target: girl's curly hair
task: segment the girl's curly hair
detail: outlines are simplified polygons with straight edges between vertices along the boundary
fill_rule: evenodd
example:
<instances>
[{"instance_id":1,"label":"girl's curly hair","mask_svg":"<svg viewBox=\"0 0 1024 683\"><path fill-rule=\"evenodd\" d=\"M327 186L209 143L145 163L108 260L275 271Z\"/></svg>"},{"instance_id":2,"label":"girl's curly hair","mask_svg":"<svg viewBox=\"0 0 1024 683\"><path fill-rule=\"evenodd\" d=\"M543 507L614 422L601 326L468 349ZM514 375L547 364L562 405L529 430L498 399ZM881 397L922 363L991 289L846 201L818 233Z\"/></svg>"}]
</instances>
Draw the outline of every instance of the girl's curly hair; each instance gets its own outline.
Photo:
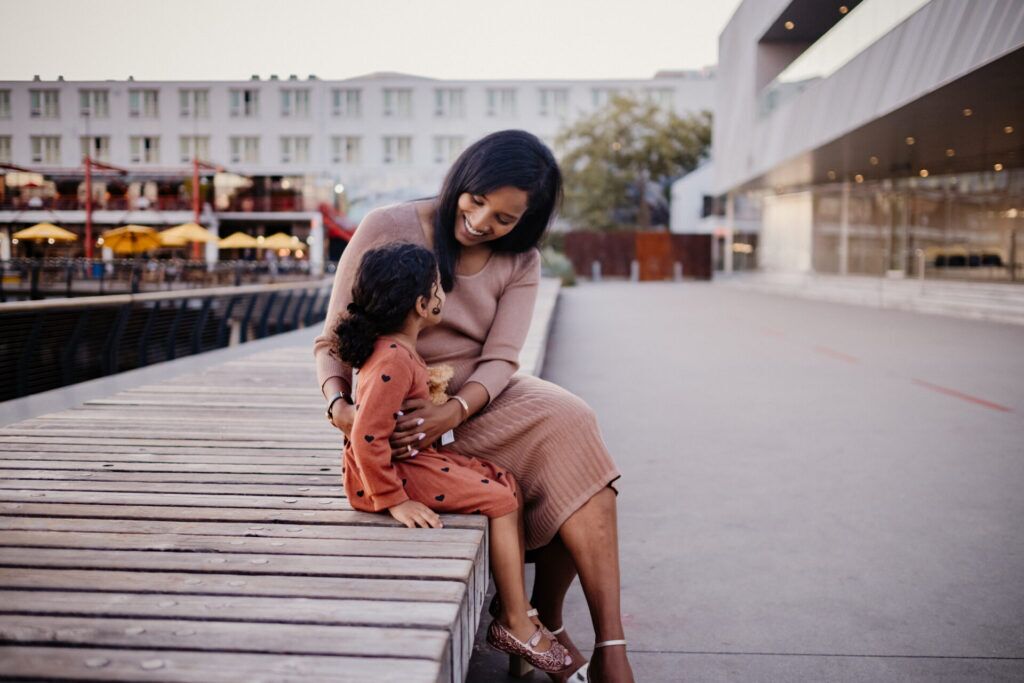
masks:
<instances>
[{"instance_id":1,"label":"girl's curly hair","mask_svg":"<svg viewBox=\"0 0 1024 683\"><path fill-rule=\"evenodd\" d=\"M361 367L371 355L377 338L381 335L399 331L420 296L430 299L437 276L437 262L433 253L424 247L406 242L396 242L369 250L363 256L354 281L348 312L338 323L335 330L339 344L339 356L353 367Z\"/></svg>"}]
</instances>

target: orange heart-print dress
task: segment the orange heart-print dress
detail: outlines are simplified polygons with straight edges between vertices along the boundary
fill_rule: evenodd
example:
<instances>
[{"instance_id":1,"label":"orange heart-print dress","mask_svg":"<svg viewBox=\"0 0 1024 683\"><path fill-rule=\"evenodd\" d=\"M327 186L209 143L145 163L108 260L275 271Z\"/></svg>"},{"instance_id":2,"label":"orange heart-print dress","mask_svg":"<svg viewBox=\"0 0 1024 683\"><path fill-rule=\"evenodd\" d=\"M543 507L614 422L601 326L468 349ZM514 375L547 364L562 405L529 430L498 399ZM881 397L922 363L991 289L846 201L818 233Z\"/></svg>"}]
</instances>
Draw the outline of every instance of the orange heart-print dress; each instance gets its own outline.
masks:
<instances>
[{"instance_id":1,"label":"orange heart-print dress","mask_svg":"<svg viewBox=\"0 0 1024 683\"><path fill-rule=\"evenodd\" d=\"M420 502L436 512L449 513L476 513L498 518L519 508L518 484L509 471L488 461L428 446L420 446L416 457L393 460L389 438L401 418L397 414L403 402L409 399L429 399L428 367L419 356L391 337L381 336L376 340L373 353L358 371L355 414L351 437L344 446L343 481L347 497L355 510L371 512L382 511L410 499Z\"/></svg>"}]
</instances>

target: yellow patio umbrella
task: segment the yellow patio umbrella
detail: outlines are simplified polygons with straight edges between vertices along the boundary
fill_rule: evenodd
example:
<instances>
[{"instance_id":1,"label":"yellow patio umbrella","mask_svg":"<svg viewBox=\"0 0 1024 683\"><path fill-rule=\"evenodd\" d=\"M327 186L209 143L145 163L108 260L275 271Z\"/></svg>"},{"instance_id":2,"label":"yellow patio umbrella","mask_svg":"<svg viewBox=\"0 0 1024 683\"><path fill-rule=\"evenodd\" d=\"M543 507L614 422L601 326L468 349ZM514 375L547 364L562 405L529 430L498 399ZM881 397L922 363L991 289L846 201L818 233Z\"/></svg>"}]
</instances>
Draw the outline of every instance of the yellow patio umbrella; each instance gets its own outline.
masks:
<instances>
[{"instance_id":1,"label":"yellow patio umbrella","mask_svg":"<svg viewBox=\"0 0 1024 683\"><path fill-rule=\"evenodd\" d=\"M191 222L168 228L160 233L165 240L180 240L186 242L216 242L218 238L205 228L197 223Z\"/></svg>"},{"instance_id":2,"label":"yellow patio umbrella","mask_svg":"<svg viewBox=\"0 0 1024 683\"><path fill-rule=\"evenodd\" d=\"M181 247L186 246L189 242L182 238L173 234L168 234L170 230L165 230L158 233L159 238L162 246L171 247Z\"/></svg>"},{"instance_id":3,"label":"yellow patio umbrella","mask_svg":"<svg viewBox=\"0 0 1024 683\"><path fill-rule=\"evenodd\" d=\"M40 223L14 233L11 237L20 240L47 240L52 239L56 241L76 241L79 237L72 232L50 223Z\"/></svg>"},{"instance_id":4,"label":"yellow patio umbrella","mask_svg":"<svg viewBox=\"0 0 1024 683\"><path fill-rule=\"evenodd\" d=\"M301 243L296 236L293 240L293 237L282 232L273 234L269 237L265 238L263 242L259 244L260 247L270 249L278 249L282 248L291 249L296 249L301 248Z\"/></svg>"},{"instance_id":5,"label":"yellow patio umbrella","mask_svg":"<svg viewBox=\"0 0 1024 683\"><path fill-rule=\"evenodd\" d=\"M261 246L259 242L253 237L243 232L238 231L226 238L220 240L218 244L220 249L241 248L253 248Z\"/></svg>"},{"instance_id":6,"label":"yellow patio umbrella","mask_svg":"<svg viewBox=\"0 0 1024 683\"><path fill-rule=\"evenodd\" d=\"M116 253L140 253L163 246L158 232L151 227L136 225L127 225L122 227L107 231L102 234L104 242L103 246L111 249Z\"/></svg>"}]
</instances>

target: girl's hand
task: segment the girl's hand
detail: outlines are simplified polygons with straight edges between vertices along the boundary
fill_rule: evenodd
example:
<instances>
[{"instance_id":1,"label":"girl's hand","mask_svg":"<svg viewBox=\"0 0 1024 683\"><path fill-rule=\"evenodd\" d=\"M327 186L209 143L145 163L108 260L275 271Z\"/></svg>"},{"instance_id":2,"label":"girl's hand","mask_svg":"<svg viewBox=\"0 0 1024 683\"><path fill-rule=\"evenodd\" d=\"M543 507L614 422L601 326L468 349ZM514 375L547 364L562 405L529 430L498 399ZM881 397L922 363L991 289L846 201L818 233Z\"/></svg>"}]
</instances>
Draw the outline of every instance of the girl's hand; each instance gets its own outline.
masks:
<instances>
[{"instance_id":1,"label":"girl's hand","mask_svg":"<svg viewBox=\"0 0 1024 683\"><path fill-rule=\"evenodd\" d=\"M347 440L350 438L355 414L354 406L349 404L343 399L335 402L331 412L332 418L332 424L344 434Z\"/></svg>"},{"instance_id":2,"label":"girl's hand","mask_svg":"<svg viewBox=\"0 0 1024 683\"><path fill-rule=\"evenodd\" d=\"M389 513L397 520L409 528L421 527L426 528L444 528L438 514L422 503L411 500L407 500L399 504L388 508Z\"/></svg>"},{"instance_id":3,"label":"girl's hand","mask_svg":"<svg viewBox=\"0 0 1024 683\"><path fill-rule=\"evenodd\" d=\"M411 452L431 445L444 433L456 427L461 420L461 407L457 401L449 401L439 407L426 399L410 399L403 403L401 409L402 415L398 418L395 429L389 440L392 450L392 458L398 460L411 457ZM411 444L412 450L408 449Z\"/></svg>"}]
</instances>

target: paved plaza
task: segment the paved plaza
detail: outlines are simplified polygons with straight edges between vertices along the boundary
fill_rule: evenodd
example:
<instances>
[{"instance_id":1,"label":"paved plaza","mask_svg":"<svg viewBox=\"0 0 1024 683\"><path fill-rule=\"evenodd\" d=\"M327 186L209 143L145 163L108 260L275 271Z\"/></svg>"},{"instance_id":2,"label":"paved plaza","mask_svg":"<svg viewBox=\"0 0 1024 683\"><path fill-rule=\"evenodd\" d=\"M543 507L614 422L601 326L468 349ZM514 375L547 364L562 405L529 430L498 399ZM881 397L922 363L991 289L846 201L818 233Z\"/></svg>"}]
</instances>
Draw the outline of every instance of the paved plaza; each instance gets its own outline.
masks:
<instances>
[{"instance_id":1,"label":"paved plaza","mask_svg":"<svg viewBox=\"0 0 1024 683\"><path fill-rule=\"evenodd\" d=\"M638 681L983 681L1024 679L1024 390L1024 327L804 300L734 290L707 283L648 283L606 282L563 289L553 327L544 376L580 395L597 411L606 440L621 469L619 512L626 633ZM587 655L594 636L578 581L569 591L566 626ZM484 614L469 681L502 681L505 658L483 643Z\"/></svg>"}]
</instances>

